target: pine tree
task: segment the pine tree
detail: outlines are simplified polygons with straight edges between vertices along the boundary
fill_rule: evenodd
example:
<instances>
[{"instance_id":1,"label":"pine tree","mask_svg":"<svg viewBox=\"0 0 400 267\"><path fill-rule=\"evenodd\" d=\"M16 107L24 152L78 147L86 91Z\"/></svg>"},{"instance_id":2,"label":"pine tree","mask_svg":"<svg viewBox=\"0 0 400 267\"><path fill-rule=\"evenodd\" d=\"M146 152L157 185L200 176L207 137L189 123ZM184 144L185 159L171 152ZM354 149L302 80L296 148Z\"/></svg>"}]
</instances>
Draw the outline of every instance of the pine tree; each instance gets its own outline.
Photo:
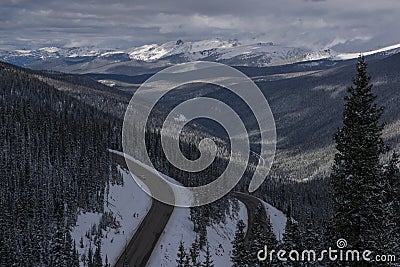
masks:
<instances>
[{"instance_id":1,"label":"pine tree","mask_svg":"<svg viewBox=\"0 0 400 267\"><path fill-rule=\"evenodd\" d=\"M192 244L191 248L190 249L190 254L191 266L196 267L200 266L201 262L200 264L199 258L200 252L200 248L198 238L196 235L195 241Z\"/></svg>"},{"instance_id":2,"label":"pine tree","mask_svg":"<svg viewBox=\"0 0 400 267\"><path fill-rule=\"evenodd\" d=\"M301 239L301 248L307 250L321 251L324 249L324 245L321 239L323 235L320 233L319 229L316 228L312 212L307 210L306 215L306 221L303 227L301 227L300 235ZM307 263L307 266L318 266L319 262L309 260L311 261Z\"/></svg>"},{"instance_id":3,"label":"pine tree","mask_svg":"<svg viewBox=\"0 0 400 267\"><path fill-rule=\"evenodd\" d=\"M384 249L385 253L390 253L394 255L400 255L400 247L399 243L400 237L400 221L399 217L400 211L400 194L399 190L400 186L400 170L398 166L400 162L399 155L395 152L394 152L389 162L384 169L383 175L386 179L386 183L384 192L385 202L384 200L385 216L381 219L384 220L384 233L382 237L384 244Z\"/></svg>"},{"instance_id":4,"label":"pine tree","mask_svg":"<svg viewBox=\"0 0 400 267\"><path fill-rule=\"evenodd\" d=\"M207 241L206 247L206 251L204 252L206 252L204 261L202 265L202 267L214 267L214 266L210 250L210 246L208 242Z\"/></svg>"},{"instance_id":5,"label":"pine tree","mask_svg":"<svg viewBox=\"0 0 400 267\"><path fill-rule=\"evenodd\" d=\"M103 266L101 252L101 240L99 237L97 240L96 249L93 258L93 266L96 267L101 267Z\"/></svg>"},{"instance_id":6,"label":"pine tree","mask_svg":"<svg viewBox=\"0 0 400 267\"><path fill-rule=\"evenodd\" d=\"M72 258L73 263L72 266L75 267L79 267L79 254L77 249L76 248L76 242L74 241L73 251Z\"/></svg>"},{"instance_id":7,"label":"pine tree","mask_svg":"<svg viewBox=\"0 0 400 267\"><path fill-rule=\"evenodd\" d=\"M108 256L106 253L105 263L104 267L110 267L110 265L108 261Z\"/></svg>"},{"instance_id":8,"label":"pine tree","mask_svg":"<svg viewBox=\"0 0 400 267\"><path fill-rule=\"evenodd\" d=\"M263 222L261 228L262 226L262 231L264 231L263 237L265 238L264 241L267 246L269 250L276 249L276 248L278 244L275 233L274 234L270 219L268 212L266 215L266 218ZM262 209L265 213L266 212L264 207L262 207Z\"/></svg>"},{"instance_id":9,"label":"pine tree","mask_svg":"<svg viewBox=\"0 0 400 267\"><path fill-rule=\"evenodd\" d=\"M68 228L66 228L65 233L65 237L64 250L65 256L67 263L68 266L72 266L73 264L73 244L71 234Z\"/></svg>"},{"instance_id":10,"label":"pine tree","mask_svg":"<svg viewBox=\"0 0 400 267\"><path fill-rule=\"evenodd\" d=\"M184 243L182 240L180 242L178 251L177 256L177 261L176 259L177 265L179 267L184 267L185 265L185 259L187 255L185 250Z\"/></svg>"},{"instance_id":11,"label":"pine tree","mask_svg":"<svg viewBox=\"0 0 400 267\"><path fill-rule=\"evenodd\" d=\"M251 266L259 266L268 264L268 262L259 262L257 255L259 250L264 250L266 245L269 251L275 249L277 245L277 241L275 236L273 232L269 217L264 206L261 204L259 204L256 209L254 222L250 232L251 241L250 244L251 253L249 253L247 263Z\"/></svg>"},{"instance_id":12,"label":"pine tree","mask_svg":"<svg viewBox=\"0 0 400 267\"><path fill-rule=\"evenodd\" d=\"M207 242L207 229L205 224L204 222L200 224L201 226L199 228L199 233L198 231L199 237L199 247L201 248L205 247L204 246Z\"/></svg>"},{"instance_id":13,"label":"pine tree","mask_svg":"<svg viewBox=\"0 0 400 267\"><path fill-rule=\"evenodd\" d=\"M190 256L188 253L185 258L185 261L184 266L186 267L190 267L191 266L190 263Z\"/></svg>"},{"instance_id":14,"label":"pine tree","mask_svg":"<svg viewBox=\"0 0 400 267\"><path fill-rule=\"evenodd\" d=\"M300 253L302 248L301 245L301 238L300 231L298 225L298 224L291 216L291 207L289 206L287 210L287 219L285 227L285 232L283 235L282 242L280 249L282 249L286 251L286 252L288 256L291 251L296 251ZM286 266L300 266L300 264L298 260L297 259L293 261L289 258L288 257L288 261L281 264L281 265ZM297 255L293 253L292 257L297 257ZM302 255L298 255L300 259L300 257Z\"/></svg>"},{"instance_id":15,"label":"pine tree","mask_svg":"<svg viewBox=\"0 0 400 267\"><path fill-rule=\"evenodd\" d=\"M80 244L80 248L84 248L83 238L81 235L79 246Z\"/></svg>"},{"instance_id":16,"label":"pine tree","mask_svg":"<svg viewBox=\"0 0 400 267\"><path fill-rule=\"evenodd\" d=\"M367 65L363 57L360 57L357 66L357 74L353 81L353 86L348 87L343 117L343 126L334 136L337 151L331 176L331 181L334 197L334 228L336 235L335 239L345 238L351 248L362 250L368 249L377 252L383 247L377 239L382 230L382 218L384 214L382 207L382 199L383 185L381 171L380 157L385 150L385 146L381 137L383 126L379 122L383 109L374 104L376 97L372 92L371 78L367 73Z\"/></svg>"},{"instance_id":17,"label":"pine tree","mask_svg":"<svg viewBox=\"0 0 400 267\"><path fill-rule=\"evenodd\" d=\"M52 266L63 266L67 264L67 259L65 251L65 239L64 235L65 231L63 222L64 218L64 209L63 205L62 200L59 200L55 208L56 220L54 229L54 233L52 237L51 250L51 262Z\"/></svg>"},{"instance_id":18,"label":"pine tree","mask_svg":"<svg viewBox=\"0 0 400 267\"><path fill-rule=\"evenodd\" d=\"M239 220L236 227L235 237L232 243L233 244L233 248L231 257L233 264L234 267L239 267L248 265L247 264L246 260L247 258L247 254L246 250L247 250L245 242L245 234L244 230L246 226L243 220Z\"/></svg>"},{"instance_id":19,"label":"pine tree","mask_svg":"<svg viewBox=\"0 0 400 267\"><path fill-rule=\"evenodd\" d=\"M5 232L2 228L2 223L0 223L0 262L4 262L7 257L7 253L5 241Z\"/></svg>"},{"instance_id":20,"label":"pine tree","mask_svg":"<svg viewBox=\"0 0 400 267\"><path fill-rule=\"evenodd\" d=\"M93 252L91 244L89 244L89 248L87 258L87 267L94 267L93 260Z\"/></svg>"}]
</instances>

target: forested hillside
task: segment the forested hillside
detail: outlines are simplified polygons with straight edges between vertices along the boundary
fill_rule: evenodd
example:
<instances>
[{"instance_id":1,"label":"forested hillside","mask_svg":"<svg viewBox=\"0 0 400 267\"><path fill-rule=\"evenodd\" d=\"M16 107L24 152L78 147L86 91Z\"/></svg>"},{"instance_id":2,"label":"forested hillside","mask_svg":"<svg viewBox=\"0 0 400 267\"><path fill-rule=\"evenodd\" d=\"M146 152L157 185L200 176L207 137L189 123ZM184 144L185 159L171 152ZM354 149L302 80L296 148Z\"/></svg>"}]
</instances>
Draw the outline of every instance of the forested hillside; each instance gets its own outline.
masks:
<instances>
[{"instance_id":1,"label":"forested hillside","mask_svg":"<svg viewBox=\"0 0 400 267\"><path fill-rule=\"evenodd\" d=\"M0 215L0 266L77 266L78 260L69 232L80 211L102 211L105 189L109 181L118 177L115 167L110 161L107 148L118 146L112 143L115 135L119 135L118 124L113 118L86 105L42 82L23 70L0 62L0 204L2 211Z\"/></svg>"}]
</instances>

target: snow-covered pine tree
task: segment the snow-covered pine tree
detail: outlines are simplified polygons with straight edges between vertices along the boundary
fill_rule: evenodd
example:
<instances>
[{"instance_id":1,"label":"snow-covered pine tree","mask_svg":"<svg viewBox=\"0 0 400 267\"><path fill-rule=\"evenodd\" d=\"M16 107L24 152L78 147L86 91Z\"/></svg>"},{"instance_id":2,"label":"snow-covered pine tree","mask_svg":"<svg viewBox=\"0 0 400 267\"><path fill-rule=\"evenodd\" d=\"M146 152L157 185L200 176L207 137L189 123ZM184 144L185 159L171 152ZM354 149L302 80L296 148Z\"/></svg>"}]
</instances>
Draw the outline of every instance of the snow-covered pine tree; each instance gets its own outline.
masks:
<instances>
[{"instance_id":1,"label":"snow-covered pine tree","mask_svg":"<svg viewBox=\"0 0 400 267\"><path fill-rule=\"evenodd\" d=\"M400 162L399 155L395 152L394 152L388 164L385 166L383 174L385 178L386 183L384 192L385 202L384 200L385 216L381 219L385 219L384 233L382 236L384 242L384 249L385 253L389 253L395 255L400 255L400 216L399 218L400 210L400 170L398 166Z\"/></svg>"},{"instance_id":2,"label":"snow-covered pine tree","mask_svg":"<svg viewBox=\"0 0 400 267\"><path fill-rule=\"evenodd\" d=\"M107 254L106 254L104 267L110 267L110 265L108 261L108 257Z\"/></svg>"},{"instance_id":3,"label":"snow-covered pine tree","mask_svg":"<svg viewBox=\"0 0 400 267\"><path fill-rule=\"evenodd\" d=\"M96 267L101 267L103 266L101 252L101 240L102 239L98 238L97 239L96 249L93 258L93 266Z\"/></svg>"},{"instance_id":4,"label":"snow-covered pine tree","mask_svg":"<svg viewBox=\"0 0 400 267\"><path fill-rule=\"evenodd\" d=\"M93 262L93 252L91 244L89 244L89 248L87 258L87 267L94 267Z\"/></svg>"},{"instance_id":5,"label":"snow-covered pine tree","mask_svg":"<svg viewBox=\"0 0 400 267\"><path fill-rule=\"evenodd\" d=\"M3 224L0 224L0 261L3 262L6 258L7 254L6 253L6 246L4 241L5 239L5 233L4 229L2 229Z\"/></svg>"},{"instance_id":6,"label":"snow-covered pine tree","mask_svg":"<svg viewBox=\"0 0 400 267\"><path fill-rule=\"evenodd\" d=\"M83 237L81 236L79 246L81 247L79 248L84 248Z\"/></svg>"},{"instance_id":7,"label":"snow-covered pine tree","mask_svg":"<svg viewBox=\"0 0 400 267\"><path fill-rule=\"evenodd\" d=\"M273 232L269 217L263 205L259 204L256 209L256 212L254 218L253 226L250 233L251 240L250 245L250 252L248 256L248 263L252 266L263 266L269 262L260 262L257 257L258 251L263 250L266 245L269 251L276 248L277 244L277 241Z\"/></svg>"},{"instance_id":8,"label":"snow-covered pine tree","mask_svg":"<svg viewBox=\"0 0 400 267\"><path fill-rule=\"evenodd\" d=\"M207 241L206 247L206 251L204 252L206 252L203 264L202 263L202 267L214 267L214 265L211 254L210 250L210 246L208 242Z\"/></svg>"},{"instance_id":9,"label":"snow-covered pine tree","mask_svg":"<svg viewBox=\"0 0 400 267\"><path fill-rule=\"evenodd\" d=\"M233 263L233 267L247 266L247 250L245 242L245 234L244 230L246 226L243 220L239 220L236 227L235 237L232 243L233 244L233 248L232 252L231 259Z\"/></svg>"},{"instance_id":10,"label":"snow-covered pine tree","mask_svg":"<svg viewBox=\"0 0 400 267\"><path fill-rule=\"evenodd\" d=\"M278 241L274 232L272 227L270 217L267 211L266 216L266 217L263 228L264 228L265 234L265 241L264 239L265 245L267 245L269 250L276 249L278 245ZM262 207L263 210L266 210L264 209L266 208Z\"/></svg>"},{"instance_id":11,"label":"snow-covered pine tree","mask_svg":"<svg viewBox=\"0 0 400 267\"><path fill-rule=\"evenodd\" d=\"M314 220L312 211L308 210L306 213L306 221L302 228L301 226L300 234L301 246L302 250L308 250L321 251L325 249L323 240L323 236L319 229L316 226ZM306 267L307 266L320 266L321 264L319 262L306 259L307 263Z\"/></svg>"},{"instance_id":12,"label":"snow-covered pine tree","mask_svg":"<svg viewBox=\"0 0 400 267\"><path fill-rule=\"evenodd\" d=\"M178 252L177 254L177 258L176 263L177 261L177 267L184 267L185 265L185 260L187 255L186 252L184 245L184 242L181 240L179 244Z\"/></svg>"},{"instance_id":13,"label":"snow-covered pine tree","mask_svg":"<svg viewBox=\"0 0 400 267\"><path fill-rule=\"evenodd\" d=\"M348 94L345 98L345 105L343 117L343 126L334 136L337 152L335 156L331 177L331 181L334 197L334 222L335 240L343 237L347 240L349 248L357 249L361 251L367 249L378 253L384 245L379 242L383 227L382 220L384 216L383 203L383 188L385 183L382 177L382 168L379 157L385 152L385 147L381 136L383 128L379 121L384 109L375 104L376 97L372 91L371 77L367 73L367 65L364 58L360 56L357 66L357 74L353 81L353 85L347 88Z\"/></svg>"},{"instance_id":14,"label":"snow-covered pine tree","mask_svg":"<svg viewBox=\"0 0 400 267\"><path fill-rule=\"evenodd\" d=\"M73 262L72 267L79 267L80 265L79 259L79 255L78 251L76 247L76 243L74 240L73 252L72 256L72 260Z\"/></svg>"},{"instance_id":15,"label":"snow-covered pine tree","mask_svg":"<svg viewBox=\"0 0 400 267\"><path fill-rule=\"evenodd\" d=\"M65 254L65 239L64 235L65 231L64 220L64 207L63 202L60 198L55 206L55 211L56 219L54 228L54 232L51 241L51 266L65 266L67 263L67 258Z\"/></svg>"},{"instance_id":16,"label":"snow-covered pine tree","mask_svg":"<svg viewBox=\"0 0 400 267\"><path fill-rule=\"evenodd\" d=\"M190 263L190 256L188 253L185 258L185 261L184 266L186 267L190 267L191 266Z\"/></svg>"},{"instance_id":17,"label":"snow-covered pine tree","mask_svg":"<svg viewBox=\"0 0 400 267\"><path fill-rule=\"evenodd\" d=\"M71 234L69 229L66 226L64 237L65 235L64 250L64 256L66 260L67 264L67 266L73 266L73 243Z\"/></svg>"},{"instance_id":18,"label":"snow-covered pine tree","mask_svg":"<svg viewBox=\"0 0 400 267\"><path fill-rule=\"evenodd\" d=\"M290 252L292 251L296 251L300 253L302 248L300 231L298 225L298 223L292 218L291 213L291 207L289 206L286 213L287 219L285 227L285 232L283 235L281 247L279 248L285 250L287 254L285 255L289 258L287 262L282 262L280 266L301 266L299 261L297 259L295 260L290 259ZM294 252L292 256L293 258L297 257L297 256ZM300 257L302 255L298 255L300 259Z\"/></svg>"},{"instance_id":19,"label":"snow-covered pine tree","mask_svg":"<svg viewBox=\"0 0 400 267\"><path fill-rule=\"evenodd\" d=\"M197 235L194 242L193 242L189 252L190 252L190 256L191 266L196 267L200 267L201 265L199 258L200 254L200 249L198 237Z\"/></svg>"}]
</instances>

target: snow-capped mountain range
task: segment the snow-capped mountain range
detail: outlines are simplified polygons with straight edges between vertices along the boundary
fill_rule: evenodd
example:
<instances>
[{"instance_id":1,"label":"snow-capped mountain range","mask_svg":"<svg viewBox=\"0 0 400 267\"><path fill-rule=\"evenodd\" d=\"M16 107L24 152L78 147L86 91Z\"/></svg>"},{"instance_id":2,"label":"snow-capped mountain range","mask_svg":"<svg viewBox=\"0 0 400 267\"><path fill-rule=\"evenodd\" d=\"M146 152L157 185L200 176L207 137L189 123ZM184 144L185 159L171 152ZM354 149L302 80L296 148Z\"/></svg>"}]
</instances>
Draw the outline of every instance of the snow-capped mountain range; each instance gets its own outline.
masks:
<instances>
[{"instance_id":1,"label":"snow-capped mountain range","mask_svg":"<svg viewBox=\"0 0 400 267\"><path fill-rule=\"evenodd\" d=\"M24 66L28 66L37 62L63 58L70 59L84 58L88 60L97 59L108 60L112 63L129 61L146 62L148 63L164 61L164 64L185 62L197 60L203 60L219 62L231 65L256 66L281 65L299 62L319 60L323 59L340 60L352 59L358 57L359 53L338 53L330 49L324 49L315 51L305 48L290 47L278 45L271 43L243 43L237 40L212 39L208 40L189 42L185 42L181 40L173 41L162 44L151 44L124 50L108 49L99 49L92 47L76 47L70 48L46 47L34 50L11 50L13 51L0 50L0 60ZM365 52L364 55L383 54L392 54L400 52L400 44L398 44L377 50Z\"/></svg>"}]
</instances>

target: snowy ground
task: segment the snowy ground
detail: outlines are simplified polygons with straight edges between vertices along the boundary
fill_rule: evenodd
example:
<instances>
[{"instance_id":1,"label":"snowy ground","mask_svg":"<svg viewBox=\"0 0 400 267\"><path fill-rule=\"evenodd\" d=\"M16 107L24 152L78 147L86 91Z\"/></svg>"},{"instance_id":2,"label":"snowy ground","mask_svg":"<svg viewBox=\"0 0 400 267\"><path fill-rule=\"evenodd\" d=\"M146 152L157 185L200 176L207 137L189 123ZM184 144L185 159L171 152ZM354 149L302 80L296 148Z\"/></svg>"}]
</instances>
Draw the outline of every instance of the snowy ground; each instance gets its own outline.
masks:
<instances>
[{"instance_id":1,"label":"snowy ground","mask_svg":"<svg viewBox=\"0 0 400 267\"><path fill-rule=\"evenodd\" d=\"M266 202L262 201L270 218L271 225L273 229L273 231L278 241L282 240L283 235L285 230L286 222L287 218L285 214L271 205Z\"/></svg>"},{"instance_id":2,"label":"snowy ground","mask_svg":"<svg viewBox=\"0 0 400 267\"><path fill-rule=\"evenodd\" d=\"M149 267L165 267L174 266L178 251L179 241L184 241L187 250L195 239L195 234L193 231L193 224L190 219L189 208L175 208L164 232L151 256L150 260L147 265ZM237 217L231 218L227 218L227 224L214 225L207 228L207 236L215 267L223 267L232 265L230 257L232 249L232 243L236 229L236 225L239 219L242 219L247 226L247 210L244 204L239 201L240 209ZM281 240L285 229L286 221L286 216L279 210L267 203L263 202L267 212L268 212L273 230L278 240ZM201 254L203 259L205 253L202 250Z\"/></svg>"},{"instance_id":3,"label":"snowy ground","mask_svg":"<svg viewBox=\"0 0 400 267\"><path fill-rule=\"evenodd\" d=\"M134 234L136 229L147 213L151 206L151 199L136 183L128 172L119 167L120 171L123 175L124 186L116 185L110 185L108 198L105 204L105 211L111 211L114 215L121 226L115 229L109 228L103 232L104 236L102 240L102 256L104 262L107 254L109 264L114 264L120 255L126 245ZM78 218L76 226L72 230L72 236L76 242L78 250L80 255L87 255L89 247L90 241L84 234L91 229L94 224L98 225L102 214L94 213L82 213ZM80 240L82 236L84 247L80 247ZM96 248L92 242L92 245L93 250Z\"/></svg>"},{"instance_id":4,"label":"snowy ground","mask_svg":"<svg viewBox=\"0 0 400 267\"><path fill-rule=\"evenodd\" d=\"M196 236L193 230L193 224L190 219L190 212L189 208L175 208L163 234L159 240L155 249L152 254L147 266L152 267L166 267L175 266L176 262L176 258L180 241L184 241L186 249L188 249L194 241ZM231 242L234 238L237 223L240 217L247 225L247 211L244 205L239 201L240 209L237 216L232 218L227 217L227 221L226 224L213 225L213 226L207 228L207 239L210 245L210 249L215 266L218 267L230 266L231 262L230 255L232 248ZM204 251L201 251L201 260L204 260Z\"/></svg>"}]
</instances>

